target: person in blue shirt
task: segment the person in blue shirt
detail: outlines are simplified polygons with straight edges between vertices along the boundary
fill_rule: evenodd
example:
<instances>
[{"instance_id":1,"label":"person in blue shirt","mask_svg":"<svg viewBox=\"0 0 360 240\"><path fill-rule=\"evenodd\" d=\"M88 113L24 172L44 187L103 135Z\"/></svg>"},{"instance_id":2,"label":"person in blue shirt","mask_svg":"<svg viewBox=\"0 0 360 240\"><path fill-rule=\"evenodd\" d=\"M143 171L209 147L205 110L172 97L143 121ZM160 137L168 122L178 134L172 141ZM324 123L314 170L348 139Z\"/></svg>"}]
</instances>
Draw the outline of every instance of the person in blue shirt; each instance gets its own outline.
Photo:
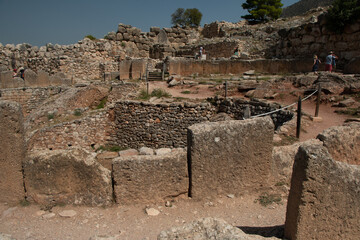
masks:
<instances>
[{"instance_id":1,"label":"person in blue shirt","mask_svg":"<svg viewBox=\"0 0 360 240\"><path fill-rule=\"evenodd\" d=\"M333 51L330 51L328 56L326 57L325 64L325 71L333 72L332 71L334 66L336 66L336 62L335 64L336 59L338 59L338 58L334 53Z\"/></svg>"}]
</instances>

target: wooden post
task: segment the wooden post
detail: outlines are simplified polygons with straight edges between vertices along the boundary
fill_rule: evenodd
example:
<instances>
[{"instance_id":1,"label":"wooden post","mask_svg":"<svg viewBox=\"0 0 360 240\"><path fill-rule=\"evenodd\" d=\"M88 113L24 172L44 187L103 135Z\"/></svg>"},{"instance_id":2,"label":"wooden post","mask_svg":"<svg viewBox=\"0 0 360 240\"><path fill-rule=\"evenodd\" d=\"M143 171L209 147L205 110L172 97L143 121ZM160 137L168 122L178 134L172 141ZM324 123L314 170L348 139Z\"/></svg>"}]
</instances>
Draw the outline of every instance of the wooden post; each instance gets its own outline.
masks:
<instances>
[{"instance_id":1,"label":"wooden post","mask_svg":"<svg viewBox=\"0 0 360 240\"><path fill-rule=\"evenodd\" d=\"M315 117L318 117L319 111L320 102L321 96L321 86L319 82L318 86L318 90L317 99L315 113Z\"/></svg>"},{"instance_id":2,"label":"wooden post","mask_svg":"<svg viewBox=\"0 0 360 240\"><path fill-rule=\"evenodd\" d=\"M296 134L296 138L300 139L298 138L300 138L301 122L301 97L299 96L298 104L297 115L297 119Z\"/></svg>"}]
</instances>

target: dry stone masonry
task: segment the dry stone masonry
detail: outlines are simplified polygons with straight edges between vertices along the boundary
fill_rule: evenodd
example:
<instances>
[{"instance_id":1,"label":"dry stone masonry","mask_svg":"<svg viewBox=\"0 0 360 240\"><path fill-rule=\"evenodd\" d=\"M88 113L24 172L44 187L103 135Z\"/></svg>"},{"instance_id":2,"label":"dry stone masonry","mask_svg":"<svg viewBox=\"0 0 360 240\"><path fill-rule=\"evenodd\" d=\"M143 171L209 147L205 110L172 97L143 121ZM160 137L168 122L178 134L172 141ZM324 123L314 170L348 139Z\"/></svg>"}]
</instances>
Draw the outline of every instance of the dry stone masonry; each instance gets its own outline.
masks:
<instances>
[{"instance_id":1,"label":"dry stone masonry","mask_svg":"<svg viewBox=\"0 0 360 240\"><path fill-rule=\"evenodd\" d=\"M23 185L22 166L22 162L25 158L26 152L25 133L24 133L22 109L20 105L16 103L8 101L0 101L0 168L0 201L13 205L17 204L24 199L25 194Z\"/></svg>"}]
</instances>

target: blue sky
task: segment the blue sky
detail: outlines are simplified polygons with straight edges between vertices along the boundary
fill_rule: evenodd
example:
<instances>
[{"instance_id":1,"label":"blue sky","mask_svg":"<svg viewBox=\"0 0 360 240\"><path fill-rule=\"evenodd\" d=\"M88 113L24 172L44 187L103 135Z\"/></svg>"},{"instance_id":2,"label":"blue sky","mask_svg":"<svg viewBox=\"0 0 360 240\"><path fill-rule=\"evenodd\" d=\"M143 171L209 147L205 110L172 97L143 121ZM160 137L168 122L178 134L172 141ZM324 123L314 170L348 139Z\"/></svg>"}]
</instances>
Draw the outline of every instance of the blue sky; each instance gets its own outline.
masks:
<instances>
[{"instance_id":1,"label":"blue sky","mask_svg":"<svg viewBox=\"0 0 360 240\"><path fill-rule=\"evenodd\" d=\"M178 8L197 8L203 15L201 25L217 21L237 22L248 12L243 10L241 6L246 0L224 0L220 1L208 0L183 0L179 1L169 0L0 0L0 42L4 45L10 43L16 44L23 43L28 43L34 46L42 46L48 43L65 45L75 43L90 34L98 38L102 38L109 32L117 30L118 23L128 24L141 29L144 32L148 32L151 26L164 27L171 27L171 14ZM299 0L282 0L283 6L289 6Z\"/></svg>"}]
</instances>

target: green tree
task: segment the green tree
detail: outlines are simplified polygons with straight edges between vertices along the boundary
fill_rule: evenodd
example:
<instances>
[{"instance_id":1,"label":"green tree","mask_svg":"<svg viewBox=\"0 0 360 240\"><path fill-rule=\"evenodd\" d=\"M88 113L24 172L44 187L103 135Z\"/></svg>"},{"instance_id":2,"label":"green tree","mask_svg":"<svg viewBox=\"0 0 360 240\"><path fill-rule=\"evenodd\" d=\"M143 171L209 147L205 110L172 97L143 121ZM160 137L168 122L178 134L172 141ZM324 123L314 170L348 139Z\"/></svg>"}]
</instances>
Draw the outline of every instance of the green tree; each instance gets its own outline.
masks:
<instances>
[{"instance_id":1,"label":"green tree","mask_svg":"<svg viewBox=\"0 0 360 240\"><path fill-rule=\"evenodd\" d=\"M283 5L280 0L246 0L246 2L242 4L243 9L247 9L249 13L250 14L242 16L242 18L246 19L253 23L260 23L279 18L281 14Z\"/></svg>"},{"instance_id":2,"label":"green tree","mask_svg":"<svg viewBox=\"0 0 360 240\"><path fill-rule=\"evenodd\" d=\"M171 16L171 22L174 26L177 25L181 26L185 26L185 19L184 12L185 12L184 8L178 8Z\"/></svg>"},{"instance_id":3,"label":"green tree","mask_svg":"<svg viewBox=\"0 0 360 240\"><path fill-rule=\"evenodd\" d=\"M174 26L177 25L184 27L187 26L193 27L197 27L201 25L200 24L202 17L202 13L196 8L188 9L184 10L183 8L178 8L171 16L171 22Z\"/></svg>"},{"instance_id":4,"label":"green tree","mask_svg":"<svg viewBox=\"0 0 360 240\"><path fill-rule=\"evenodd\" d=\"M335 0L332 5L332 6L328 11L326 15L326 19L327 21L326 25L329 30L336 33L342 33L344 29L345 26L354 22L358 19L360 19L360 0Z\"/></svg>"}]
</instances>

